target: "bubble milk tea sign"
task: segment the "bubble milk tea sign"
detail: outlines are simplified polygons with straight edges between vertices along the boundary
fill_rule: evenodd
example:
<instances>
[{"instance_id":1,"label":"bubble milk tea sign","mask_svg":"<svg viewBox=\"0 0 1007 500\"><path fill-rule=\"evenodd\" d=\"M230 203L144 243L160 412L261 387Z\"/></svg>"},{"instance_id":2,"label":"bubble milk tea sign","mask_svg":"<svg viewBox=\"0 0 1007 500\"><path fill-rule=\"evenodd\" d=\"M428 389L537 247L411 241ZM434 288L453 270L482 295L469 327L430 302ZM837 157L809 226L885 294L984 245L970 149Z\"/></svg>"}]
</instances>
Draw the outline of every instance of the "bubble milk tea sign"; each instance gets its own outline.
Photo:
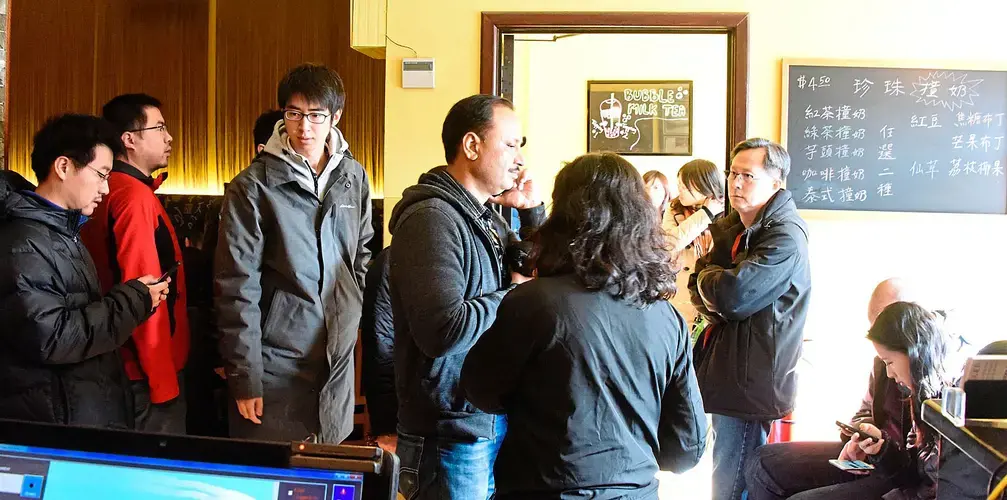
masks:
<instances>
[{"instance_id":1,"label":"bubble milk tea sign","mask_svg":"<svg viewBox=\"0 0 1007 500\"><path fill-rule=\"evenodd\" d=\"M629 155L673 155L688 156L692 154L692 108L693 82L686 80L671 80L667 81L588 81L588 94L587 152L609 151Z\"/></svg>"}]
</instances>

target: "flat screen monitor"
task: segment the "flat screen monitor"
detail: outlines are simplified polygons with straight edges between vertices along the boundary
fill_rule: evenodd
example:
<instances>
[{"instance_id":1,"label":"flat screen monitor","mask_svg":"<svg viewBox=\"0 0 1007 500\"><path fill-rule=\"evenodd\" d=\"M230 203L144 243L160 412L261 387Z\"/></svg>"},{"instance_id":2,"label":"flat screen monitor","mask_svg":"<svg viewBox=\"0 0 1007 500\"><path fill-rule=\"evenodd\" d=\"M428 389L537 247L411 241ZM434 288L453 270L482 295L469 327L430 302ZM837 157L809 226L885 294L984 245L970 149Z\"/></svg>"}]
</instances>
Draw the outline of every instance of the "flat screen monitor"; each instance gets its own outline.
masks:
<instances>
[{"instance_id":1,"label":"flat screen monitor","mask_svg":"<svg viewBox=\"0 0 1007 500\"><path fill-rule=\"evenodd\" d=\"M140 499L341 500L363 500L371 498L394 498L391 474L397 474L397 462L377 448L258 442L158 435L0 421L0 499Z\"/></svg>"}]
</instances>

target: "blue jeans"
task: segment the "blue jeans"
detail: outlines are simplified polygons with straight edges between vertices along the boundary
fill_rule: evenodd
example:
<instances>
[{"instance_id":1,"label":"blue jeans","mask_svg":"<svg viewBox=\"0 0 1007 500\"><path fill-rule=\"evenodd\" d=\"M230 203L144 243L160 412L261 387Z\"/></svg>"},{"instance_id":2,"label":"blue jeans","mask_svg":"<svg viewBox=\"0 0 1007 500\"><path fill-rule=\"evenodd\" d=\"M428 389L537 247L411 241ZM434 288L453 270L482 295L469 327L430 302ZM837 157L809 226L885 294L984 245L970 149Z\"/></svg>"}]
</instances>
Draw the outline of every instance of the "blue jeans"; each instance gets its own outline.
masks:
<instances>
[{"instance_id":1,"label":"blue jeans","mask_svg":"<svg viewBox=\"0 0 1007 500\"><path fill-rule=\"evenodd\" d=\"M728 416L712 414L712 424L714 432L712 486L712 500L742 500L746 489L744 472L747 463L758 447L766 444L772 421L745 420Z\"/></svg>"},{"instance_id":2,"label":"blue jeans","mask_svg":"<svg viewBox=\"0 0 1007 500\"><path fill-rule=\"evenodd\" d=\"M504 438L507 424L506 416L497 416L494 428L494 439L479 438L474 442L432 437L425 437L408 434L399 429L398 433L397 454L400 459L399 492L408 500L450 500L455 499L478 500L491 498L495 490L493 469L497 455Z\"/></svg>"}]
</instances>

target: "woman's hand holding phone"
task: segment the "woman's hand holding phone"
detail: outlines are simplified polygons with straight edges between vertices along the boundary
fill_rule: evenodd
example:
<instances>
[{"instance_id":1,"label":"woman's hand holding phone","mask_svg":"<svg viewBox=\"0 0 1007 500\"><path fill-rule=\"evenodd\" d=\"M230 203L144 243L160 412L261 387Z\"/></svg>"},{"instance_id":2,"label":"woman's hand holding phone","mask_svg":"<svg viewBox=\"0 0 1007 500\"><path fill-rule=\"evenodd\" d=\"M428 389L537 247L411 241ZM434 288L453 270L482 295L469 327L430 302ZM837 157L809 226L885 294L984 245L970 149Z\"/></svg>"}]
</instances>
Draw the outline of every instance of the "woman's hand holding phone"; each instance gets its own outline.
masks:
<instances>
[{"instance_id":1,"label":"woman's hand holding phone","mask_svg":"<svg viewBox=\"0 0 1007 500\"><path fill-rule=\"evenodd\" d=\"M838 458L839 461L865 461L869 455L874 455L880 452L883 442L881 431L876 426L867 423L863 423L855 427L846 424L840 421L835 422L839 426L843 433L850 436L850 440L845 444ZM855 470L851 469L846 472L860 475L867 474L869 471Z\"/></svg>"},{"instance_id":2,"label":"woman's hand holding phone","mask_svg":"<svg viewBox=\"0 0 1007 500\"><path fill-rule=\"evenodd\" d=\"M859 430L869 436L869 439L862 439L858 433L851 436L851 442L855 441L858 447L867 455L875 455L880 453L885 440L881 438L882 434L880 430L872 424L866 423L859 424Z\"/></svg>"},{"instance_id":3,"label":"woman's hand holding phone","mask_svg":"<svg viewBox=\"0 0 1007 500\"><path fill-rule=\"evenodd\" d=\"M841 461L865 461L868 455L859 447L859 439L855 441L851 438L844 446L838 458Z\"/></svg>"}]
</instances>

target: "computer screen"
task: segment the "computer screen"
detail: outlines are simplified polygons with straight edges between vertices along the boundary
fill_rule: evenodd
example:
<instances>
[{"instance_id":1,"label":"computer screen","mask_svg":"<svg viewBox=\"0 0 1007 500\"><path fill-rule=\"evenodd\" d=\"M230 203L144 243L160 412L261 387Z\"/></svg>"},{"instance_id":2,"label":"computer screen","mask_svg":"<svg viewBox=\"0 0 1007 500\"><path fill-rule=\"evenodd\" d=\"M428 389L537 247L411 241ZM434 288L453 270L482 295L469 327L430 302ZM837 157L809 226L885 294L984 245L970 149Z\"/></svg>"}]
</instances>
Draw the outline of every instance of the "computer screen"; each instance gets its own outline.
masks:
<instances>
[{"instance_id":1,"label":"computer screen","mask_svg":"<svg viewBox=\"0 0 1007 500\"><path fill-rule=\"evenodd\" d=\"M38 499L53 500L98 498L105 499L156 499L325 500L361 500L365 474L357 472L296 468L277 468L188 461L6 444L0 443L0 500L15 499Z\"/></svg>"}]
</instances>

